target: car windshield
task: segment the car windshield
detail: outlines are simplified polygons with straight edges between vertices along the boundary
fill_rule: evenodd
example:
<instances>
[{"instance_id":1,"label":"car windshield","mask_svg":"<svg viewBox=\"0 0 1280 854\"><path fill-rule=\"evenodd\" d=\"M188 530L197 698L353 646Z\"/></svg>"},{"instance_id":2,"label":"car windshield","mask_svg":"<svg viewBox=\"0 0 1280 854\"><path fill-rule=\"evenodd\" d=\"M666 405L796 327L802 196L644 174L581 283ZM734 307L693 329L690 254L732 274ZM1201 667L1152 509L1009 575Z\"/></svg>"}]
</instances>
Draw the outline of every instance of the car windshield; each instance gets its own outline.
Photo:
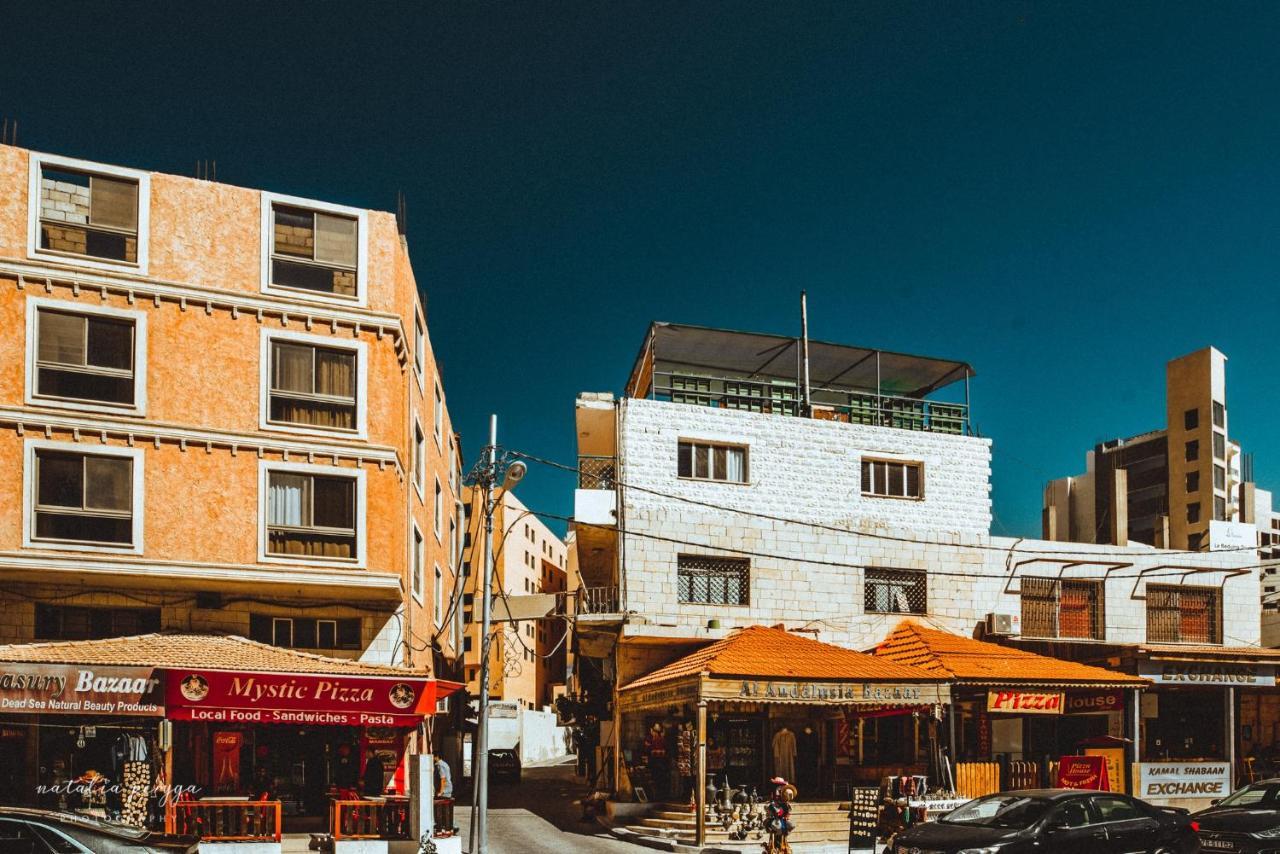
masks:
<instances>
[{"instance_id":1,"label":"car windshield","mask_svg":"<svg viewBox=\"0 0 1280 854\"><path fill-rule=\"evenodd\" d=\"M1280 783L1273 782L1250 785L1237 791L1220 802L1219 806L1280 808Z\"/></svg>"},{"instance_id":2,"label":"car windshield","mask_svg":"<svg viewBox=\"0 0 1280 854\"><path fill-rule=\"evenodd\" d=\"M940 821L950 824L972 825L1021 829L1029 826L1041 818L1049 807L1051 802L1044 799L1005 794L989 796L972 801L946 814Z\"/></svg>"}]
</instances>

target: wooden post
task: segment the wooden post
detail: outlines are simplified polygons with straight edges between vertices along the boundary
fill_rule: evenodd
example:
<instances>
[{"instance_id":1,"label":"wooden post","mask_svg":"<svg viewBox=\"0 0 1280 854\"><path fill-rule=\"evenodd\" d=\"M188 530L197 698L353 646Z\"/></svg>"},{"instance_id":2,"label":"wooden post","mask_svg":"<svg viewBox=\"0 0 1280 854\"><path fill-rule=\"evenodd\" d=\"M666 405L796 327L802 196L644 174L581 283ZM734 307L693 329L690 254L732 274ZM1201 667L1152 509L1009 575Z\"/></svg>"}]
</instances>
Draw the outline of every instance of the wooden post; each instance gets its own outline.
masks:
<instances>
[{"instance_id":1,"label":"wooden post","mask_svg":"<svg viewBox=\"0 0 1280 854\"><path fill-rule=\"evenodd\" d=\"M706 803L706 773L707 729L706 725L707 703L706 699L699 699L697 710L697 747L694 788L696 816L696 845L700 848L706 845L706 828L705 823Z\"/></svg>"}]
</instances>

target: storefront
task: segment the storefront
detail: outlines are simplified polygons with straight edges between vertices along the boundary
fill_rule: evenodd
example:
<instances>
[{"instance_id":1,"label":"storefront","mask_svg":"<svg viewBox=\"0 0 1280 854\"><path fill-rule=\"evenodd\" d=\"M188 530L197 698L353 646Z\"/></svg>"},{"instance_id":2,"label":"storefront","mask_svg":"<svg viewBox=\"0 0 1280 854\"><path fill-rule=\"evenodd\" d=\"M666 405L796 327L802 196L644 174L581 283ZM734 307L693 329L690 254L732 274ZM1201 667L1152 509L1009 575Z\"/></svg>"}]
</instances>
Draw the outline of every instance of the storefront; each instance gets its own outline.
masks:
<instances>
[{"instance_id":1,"label":"storefront","mask_svg":"<svg viewBox=\"0 0 1280 854\"><path fill-rule=\"evenodd\" d=\"M1087 741L1132 738L1132 722L1126 720L1127 700L1150 683L1145 678L963 637L909 621L900 624L875 650L877 655L949 678L953 703L947 719L947 742L957 763L957 787L962 795L975 796L1002 789L1051 786L1053 766L1061 756L1076 754Z\"/></svg>"},{"instance_id":2,"label":"storefront","mask_svg":"<svg viewBox=\"0 0 1280 854\"><path fill-rule=\"evenodd\" d=\"M950 698L945 679L925 671L802 637L779 628L750 627L631 682L619 690L617 708L622 743L622 794L649 800L689 800L691 795L701 804L708 783L768 790L767 781L776 774L796 784L800 799L827 799L852 784L878 784L884 774L928 773L931 744L937 744L936 724Z\"/></svg>"},{"instance_id":3,"label":"storefront","mask_svg":"<svg viewBox=\"0 0 1280 854\"><path fill-rule=\"evenodd\" d=\"M234 637L191 635L147 635L131 638L0 647L0 758L22 760L4 763L0 783L13 796L9 803L37 803L71 809L98 810L136 824L155 824L158 815L144 811L149 794L166 785L197 799L280 801L286 830L323 829L331 800L364 796L407 795L403 761L425 716L433 714L438 700L458 687L403 669L299 653ZM137 814L135 788L144 792L143 814ZM105 779L104 785L67 785Z\"/></svg>"}]
</instances>

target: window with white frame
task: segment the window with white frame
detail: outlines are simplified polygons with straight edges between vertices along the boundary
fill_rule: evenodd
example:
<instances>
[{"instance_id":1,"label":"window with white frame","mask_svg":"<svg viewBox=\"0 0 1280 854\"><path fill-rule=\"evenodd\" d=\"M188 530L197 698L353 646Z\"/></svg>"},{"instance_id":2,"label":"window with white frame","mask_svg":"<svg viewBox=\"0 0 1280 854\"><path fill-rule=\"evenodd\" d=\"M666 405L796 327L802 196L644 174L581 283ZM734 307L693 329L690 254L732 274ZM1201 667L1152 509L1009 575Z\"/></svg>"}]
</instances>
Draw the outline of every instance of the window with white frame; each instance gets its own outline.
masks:
<instances>
[{"instance_id":1,"label":"window with white frame","mask_svg":"<svg viewBox=\"0 0 1280 854\"><path fill-rule=\"evenodd\" d=\"M83 307L76 303L30 298L28 302L28 398L33 403L70 408L121 410L141 413L145 406L145 364L146 318L144 313L101 307Z\"/></svg>"},{"instance_id":2,"label":"window with white frame","mask_svg":"<svg viewBox=\"0 0 1280 854\"><path fill-rule=\"evenodd\" d=\"M433 514L434 532L437 540L441 540L443 533L443 525L444 507L441 484L437 477L434 482L434 495Z\"/></svg>"},{"instance_id":3,"label":"window with white frame","mask_svg":"<svg viewBox=\"0 0 1280 854\"><path fill-rule=\"evenodd\" d=\"M449 564L451 571L456 572L457 545L456 526L454 518L450 516L449 523L448 552L449 556Z\"/></svg>"},{"instance_id":4,"label":"window with white frame","mask_svg":"<svg viewBox=\"0 0 1280 854\"><path fill-rule=\"evenodd\" d=\"M861 461L862 494L866 496L919 499L923 497L923 465L919 462L871 459L865 458Z\"/></svg>"},{"instance_id":5,"label":"window with white frame","mask_svg":"<svg viewBox=\"0 0 1280 854\"><path fill-rule=\"evenodd\" d=\"M412 469L415 487L420 495L424 494L425 486L425 474L426 442L423 430L415 415L414 426L414 439Z\"/></svg>"},{"instance_id":6,"label":"window with white frame","mask_svg":"<svg viewBox=\"0 0 1280 854\"><path fill-rule=\"evenodd\" d=\"M747 450L745 446L693 440L680 440L678 444L678 477L739 483L747 483Z\"/></svg>"},{"instance_id":7,"label":"window with white frame","mask_svg":"<svg viewBox=\"0 0 1280 854\"><path fill-rule=\"evenodd\" d=\"M270 286L354 299L359 296L360 221L359 217L273 201L270 206Z\"/></svg>"},{"instance_id":8,"label":"window with white frame","mask_svg":"<svg viewBox=\"0 0 1280 854\"><path fill-rule=\"evenodd\" d=\"M440 567L437 563L434 567L434 621L436 626L439 627L443 620L444 605L443 604L443 575Z\"/></svg>"},{"instance_id":9,"label":"window with white frame","mask_svg":"<svg viewBox=\"0 0 1280 854\"><path fill-rule=\"evenodd\" d=\"M141 450L103 447L88 453L71 444L54 442L29 442L28 446L26 483L29 495L29 524L26 541L29 546L124 549L141 551Z\"/></svg>"},{"instance_id":10,"label":"window with white frame","mask_svg":"<svg viewBox=\"0 0 1280 854\"><path fill-rule=\"evenodd\" d=\"M336 470L321 472L306 470L313 467L268 468L266 472L267 495L266 506L266 554L270 556L343 561L355 561L360 557L361 491L357 476Z\"/></svg>"},{"instance_id":11,"label":"window with white frame","mask_svg":"<svg viewBox=\"0 0 1280 854\"><path fill-rule=\"evenodd\" d=\"M124 170L106 167L101 171L62 165L68 161L38 156L33 164L38 201L35 215L38 231L35 248L42 253L76 256L116 264L138 266L142 257L140 250L141 196L142 178Z\"/></svg>"},{"instance_id":12,"label":"window with white frame","mask_svg":"<svg viewBox=\"0 0 1280 854\"><path fill-rule=\"evenodd\" d=\"M442 443L443 439L443 400L441 388L437 382L434 387L434 413L433 411L434 422L433 427L435 440L438 447L443 447Z\"/></svg>"},{"instance_id":13,"label":"window with white frame","mask_svg":"<svg viewBox=\"0 0 1280 854\"><path fill-rule=\"evenodd\" d=\"M425 548L425 542L423 536L415 524L413 531L412 577L411 582L413 595L420 601L423 595Z\"/></svg>"},{"instance_id":14,"label":"window with white frame","mask_svg":"<svg viewBox=\"0 0 1280 854\"><path fill-rule=\"evenodd\" d=\"M425 373L425 330L423 322L421 318L415 315L414 322L414 365L420 377Z\"/></svg>"},{"instance_id":15,"label":"window with white frame","mask_svg":"<svg viewBox=\"0 0 1280 854\"><path fill-rule=\"evenodd\" d=\"M360 433L362 428L360 397L362 393L361 347L332 344L327 339L274 333L264 339L264 356L267 360L266 425Z\"/></svg>"}]
</instances>

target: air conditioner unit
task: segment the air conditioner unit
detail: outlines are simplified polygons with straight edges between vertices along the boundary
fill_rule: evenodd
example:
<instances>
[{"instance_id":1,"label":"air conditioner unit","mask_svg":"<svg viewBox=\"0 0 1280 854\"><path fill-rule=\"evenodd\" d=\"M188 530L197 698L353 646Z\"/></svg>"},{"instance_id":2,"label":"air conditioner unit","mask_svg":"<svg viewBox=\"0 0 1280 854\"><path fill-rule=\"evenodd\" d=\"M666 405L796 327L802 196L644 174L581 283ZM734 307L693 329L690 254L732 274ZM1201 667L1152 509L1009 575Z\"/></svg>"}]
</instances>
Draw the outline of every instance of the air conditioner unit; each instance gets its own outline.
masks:
<instances>
[{"instance_id":1,"label":"air conditioner unit","mask_svg":"<svg viewBox=\"0 0 1280 854\"><path fill-rule=\"evenodd\" d=\"M1021 615L1015 614L989 613L986 617L986 634L996 636L1015 636L1021 633Z\"/></svg>"}]
</instances>

